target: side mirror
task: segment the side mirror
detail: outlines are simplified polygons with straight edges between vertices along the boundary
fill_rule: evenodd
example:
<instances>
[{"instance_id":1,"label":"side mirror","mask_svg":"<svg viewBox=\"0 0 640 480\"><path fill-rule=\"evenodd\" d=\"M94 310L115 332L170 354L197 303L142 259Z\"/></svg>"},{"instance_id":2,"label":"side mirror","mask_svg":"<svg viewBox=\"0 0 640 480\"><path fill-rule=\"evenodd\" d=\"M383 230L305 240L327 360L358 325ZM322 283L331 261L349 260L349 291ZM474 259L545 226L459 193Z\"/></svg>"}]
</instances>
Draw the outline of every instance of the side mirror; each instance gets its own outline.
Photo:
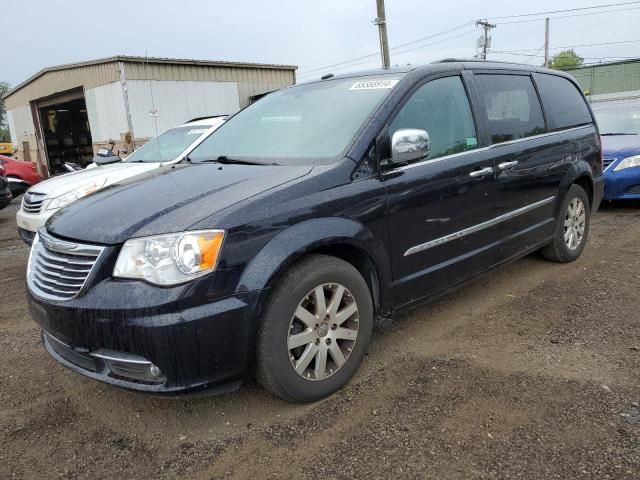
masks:
<instances>
[{"instance_id":1,"label":"side mirror","mask_svg":"<svg viewBox=\"0 0 640 480\"><path fill-rule=\"evenodd\" d=\"M402 129L394 132L391 141L391 146L392 154L391 163L396 164L401 164L425 158L429 156L430 152L430 139L427 131L419 129Z\"/></svg>"},{"instance_id":2,"label":"side mirror","mask_svg":"<svg viewBox=\"0 0 640 480\"><path fill-rule=\"evenodd\" d=\"M122 160L119 156L113 155L114 156L105 157L98 155L97 155L93 157L93 162L97 165L106 165L121 162Z\"/></svg>"},{"instance_id":3,"label":"side mirror","mask_svg":"<svg viewBox=\"0 0 640 480\"><path fill-rule=\"evenodd\" d=\"M97 151L97 154L93 158L93 162L97 165L105 165L120 162L121 158L117 155L115 155L111 149L102 148Z\"/></svg>"}]
</instances>

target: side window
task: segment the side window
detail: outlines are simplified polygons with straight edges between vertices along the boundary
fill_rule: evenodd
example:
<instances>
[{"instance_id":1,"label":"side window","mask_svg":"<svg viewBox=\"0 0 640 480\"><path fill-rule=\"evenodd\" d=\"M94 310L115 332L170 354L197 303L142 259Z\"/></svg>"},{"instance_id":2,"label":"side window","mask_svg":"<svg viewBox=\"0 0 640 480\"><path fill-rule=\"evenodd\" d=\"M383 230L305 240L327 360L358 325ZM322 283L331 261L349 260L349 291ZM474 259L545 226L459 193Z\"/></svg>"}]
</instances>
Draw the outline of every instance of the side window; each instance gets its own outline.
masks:
<instances>
[{"instance_id":1,"label":"side window","mask_svg":"<svg viewBox=\"0 0 640 480\"><path fill-rule=\"evenodd\" d=\"M428 132L431 142L431 153L428 159L432 159L465 151L476 148L478 144L475 127L467 95L460 77L455 76L437 79L425 84L415 92L402 108L389 127L389 135L401 129L422 129Z\"/></svg>"},{"instance_id":2,"label":"side window","mask_svg":"<svg viewBox=\"0 0 640 480\"><path fill-rule=\"evenodd\" d=\"M572 82L565 78L553 75L545 74L536 74L535 78L549 121L553 129L562 129L592 123L593 121L585 100L578 89Z\"/></svg>"},{"instance_id":3,"label":"side window","mask_svg":"<svg viewBox=\"0 0 640 480\"><path fill-rule=\"evenodd\" d=\"M545 132L545 123L541 107L530 76L514 75L476 74L475 77L486 111L492 144L524 138Z\"/></svg>"}]
</instances>

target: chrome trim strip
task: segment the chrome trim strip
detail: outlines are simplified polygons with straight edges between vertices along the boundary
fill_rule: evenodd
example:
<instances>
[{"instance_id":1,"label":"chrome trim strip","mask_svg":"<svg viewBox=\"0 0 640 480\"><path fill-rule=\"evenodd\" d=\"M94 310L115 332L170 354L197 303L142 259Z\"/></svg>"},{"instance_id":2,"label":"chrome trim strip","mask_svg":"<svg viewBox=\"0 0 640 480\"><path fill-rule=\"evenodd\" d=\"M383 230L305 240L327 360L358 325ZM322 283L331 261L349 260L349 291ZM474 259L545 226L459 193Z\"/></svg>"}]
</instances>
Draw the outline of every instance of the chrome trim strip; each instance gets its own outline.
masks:
<instances>
[{"instance_id":1,"label":"chrome trim strip","mask_svg":"<svg viewBox=\"0 0 640 480\"><path fill-rule=\"evenodd\" d=\"M404 254L405 257L449 242L469 235L479 231L496 225L510 219L528 212L553 202L556 197L553 196L502 215L495 218L462 230L410 248Z\"/></svg>"},{"instance_id":2,"label":"chrome trim strip","mask_svg":"<svg viewBox=\"0 0 640 480\"><path fill-rule=\"evenodd\" d=\"M616 158L612 158L611 162L607 165L605 167L603 170L603 173L609 170L619 159L619 157L614 157ZM612 157L607 157L610 158Z\"/></svg>"},{"instance_id":3,"label":"chrome trim strip","mask_svg":"<svg viewBox=\"0 0 640 480\"><path fill-rule=\"evenodd\" d=\"M388 173L407 170L413 168L427 164L432 164L448 160L454 158L462 157L468 155L472 153L477 153L486 151L490 150L492 146L488 147L484 147L466 151L432 159L423 160L419 162L413 163L389 170Z\"/></svg>"},{"instance_id":4,"label":"chrome trim strip","mask_svg":"<svg viewBox=\"0 0 640 480\"><path fill-rule=\"evenodd\" d=\"M102 360L113 361L123 363L128 363L134 365L152 365L152 362L142 357L137 356L130 354L108 350L103 349L99 349L89 353L90 356L102 359Z\"/></svg>"},{"instance_id":5,"label":"chrome trim strip","mask_svg":"<svg viewBox=\"0 0 640 480\"><path fill-rule=\"evenodd\" d=\"M537 139L555 135L584 129L593 126L590 124L577 127L573 127L568 129L555 131L519 139L493 144L489 146L466 151L433 159L429 159L395 168L388 171L389 173L406 170L420 166L429 163L429 164L464 156L469 154L482 152L510 145Z\"/></svg>"}]
</instances>

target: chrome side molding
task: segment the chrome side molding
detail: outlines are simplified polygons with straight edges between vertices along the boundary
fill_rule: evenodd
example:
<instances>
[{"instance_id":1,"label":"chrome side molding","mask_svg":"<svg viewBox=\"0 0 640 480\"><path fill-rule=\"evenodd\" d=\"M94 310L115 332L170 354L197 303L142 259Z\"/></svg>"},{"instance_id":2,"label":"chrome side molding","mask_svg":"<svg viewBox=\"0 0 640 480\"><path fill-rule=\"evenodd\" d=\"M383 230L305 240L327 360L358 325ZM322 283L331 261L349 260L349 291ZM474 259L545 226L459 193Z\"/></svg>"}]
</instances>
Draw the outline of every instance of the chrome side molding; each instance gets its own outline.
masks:
<instances>
[{"instance_id":1,"label":"chrome side molding","mask_svg":"<svg viewBox=\"0 0 640 480\"><path fill-rule=\"evenodd\" d=\"M515 217L546 205L554 201L556 197L553 196L534 203L473 226L453 233L410 248L404 254L405 257L443 244L464 237L482 230L491 227Z\"/></svg>"}]
</instances>

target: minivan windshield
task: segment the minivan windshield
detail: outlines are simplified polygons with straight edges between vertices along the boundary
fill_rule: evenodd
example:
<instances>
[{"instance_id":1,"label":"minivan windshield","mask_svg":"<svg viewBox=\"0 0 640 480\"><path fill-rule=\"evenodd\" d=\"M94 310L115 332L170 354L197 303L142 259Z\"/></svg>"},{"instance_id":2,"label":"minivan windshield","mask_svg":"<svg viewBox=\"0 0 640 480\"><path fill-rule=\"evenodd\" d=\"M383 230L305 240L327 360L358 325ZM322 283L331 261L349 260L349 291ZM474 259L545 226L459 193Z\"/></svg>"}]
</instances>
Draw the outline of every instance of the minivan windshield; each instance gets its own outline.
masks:
<instances>
[{"instance_id":1,"label":"minivan windshield","mask_svg":"<svg viewBox=\"0 0 640 480\"><path fill-rule=\"evenodd\" d=\"M211 127L207 125L196 125L173 128L150 140L124 160L127 163L154 163L171 161L176 159L188 147L194 142Z\"/></svg>"},{"instance_id":2,"label":"minivan windshield","mask_svg":"<svg viewBox=\"0 0 640 480\"><path fill-rule=\"evenodd\" d=\"M251 160L257 163L274 163L288 165L310 165L327 164L336 161L352 141L367 119L398 82L399 78L389 75L384 76L329 80L289 88L272 93L241 111L192 151L189 157L193 162L224 160Z\"/></svg>"},{"instance_id":3,"label":"minivan windshield","mask_svg":"<svg viewBox=\"0 0 640 480\"><path fill-rule=\"evenodd\" d=\"M605 104L593 104L592 106L602 135L636 135L640 134L640 101L629 100L622 102L608 102Z\"/></svg>"}]
</instances>

